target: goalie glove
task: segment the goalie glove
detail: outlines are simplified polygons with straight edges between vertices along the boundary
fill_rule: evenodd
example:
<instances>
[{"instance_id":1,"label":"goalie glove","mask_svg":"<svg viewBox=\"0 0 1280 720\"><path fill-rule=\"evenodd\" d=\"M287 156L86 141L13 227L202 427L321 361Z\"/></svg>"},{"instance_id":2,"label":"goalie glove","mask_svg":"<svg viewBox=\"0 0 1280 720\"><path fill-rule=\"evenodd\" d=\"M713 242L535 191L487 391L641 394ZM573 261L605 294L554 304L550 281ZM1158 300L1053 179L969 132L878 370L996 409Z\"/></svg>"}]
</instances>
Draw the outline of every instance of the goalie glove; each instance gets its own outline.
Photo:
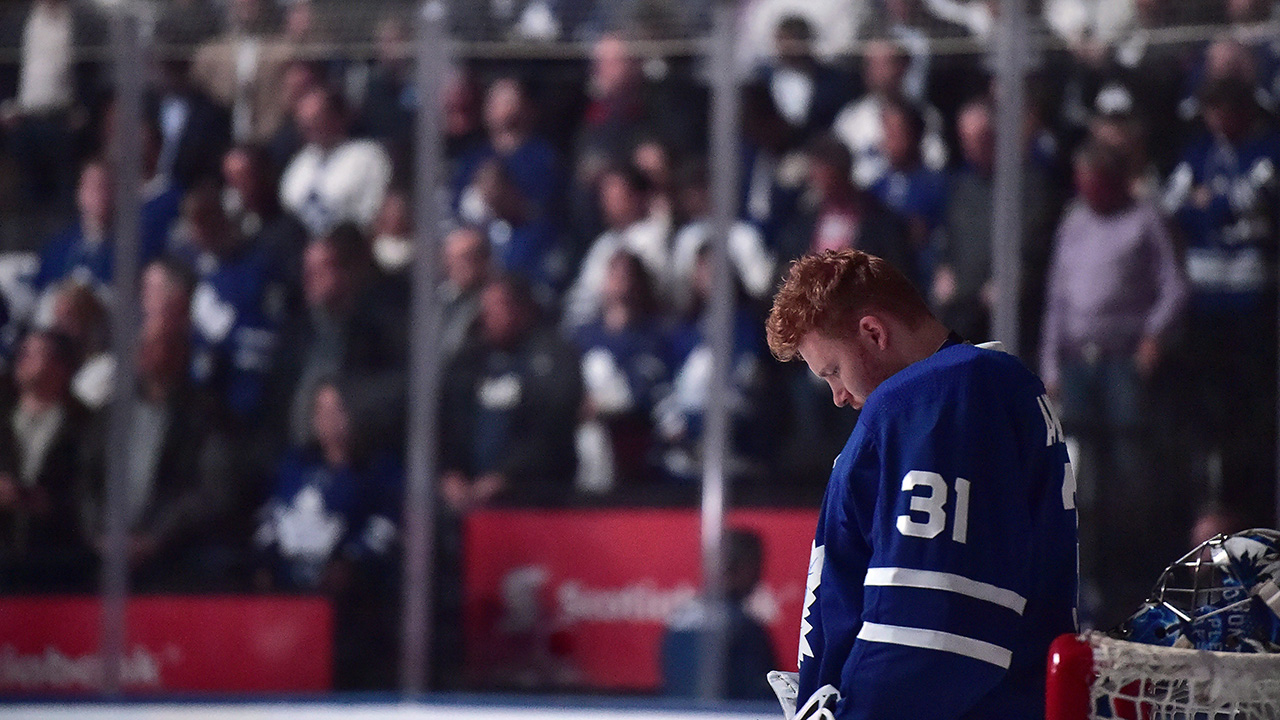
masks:
<instances>
[{"instance_id":1,"label":"goalie glove","mask_svg":"<svg viewBox=\"0 0 1280 720\"><path fill-rule=\"evenodd\" d=\"M775 693L783 709L785 720L793 720L795 715L798 692L798 672L775 671L767 672L767 680Z\"/></svg>"},{"instance_id":2,"label":"goalie glove","mask_svg":"<svg viewBox=\"0 0 1280 720\"><path fill-rule=\"evenodd\" d=\"M831 685L826 685L814 693L803 706L797 710L798 694L798 672L771 671L767 675L768 682L776 694L784 712L785 720L834 720L834 713L837 703L841 698L838 689Z\"/></svg>"}]
</instances>

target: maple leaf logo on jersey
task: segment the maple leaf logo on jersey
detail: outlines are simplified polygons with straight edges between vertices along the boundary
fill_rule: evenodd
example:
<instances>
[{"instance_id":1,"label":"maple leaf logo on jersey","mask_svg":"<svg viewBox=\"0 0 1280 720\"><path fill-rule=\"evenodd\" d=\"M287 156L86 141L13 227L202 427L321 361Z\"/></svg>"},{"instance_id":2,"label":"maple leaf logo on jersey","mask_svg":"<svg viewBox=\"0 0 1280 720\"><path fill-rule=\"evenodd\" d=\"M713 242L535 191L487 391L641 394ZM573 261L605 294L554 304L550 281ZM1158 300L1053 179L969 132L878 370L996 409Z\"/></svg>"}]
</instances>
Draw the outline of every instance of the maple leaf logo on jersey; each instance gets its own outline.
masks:
<instances>
[{"instance_id":1,"label":"maple leaf logo on jersey","mask_svg":"<svg viewBox=\"0 0 1280 720\"><path fill-rule=\"evenodd\" d=\"M798 664L803 662L804 657L815 657L806 635L814 628L808 621L811 612L811 608L816 599L816 592L820 584L825 556L825 546L817 545L816 540L811 549L802 616Z\"/></svg>"}]
</instances>

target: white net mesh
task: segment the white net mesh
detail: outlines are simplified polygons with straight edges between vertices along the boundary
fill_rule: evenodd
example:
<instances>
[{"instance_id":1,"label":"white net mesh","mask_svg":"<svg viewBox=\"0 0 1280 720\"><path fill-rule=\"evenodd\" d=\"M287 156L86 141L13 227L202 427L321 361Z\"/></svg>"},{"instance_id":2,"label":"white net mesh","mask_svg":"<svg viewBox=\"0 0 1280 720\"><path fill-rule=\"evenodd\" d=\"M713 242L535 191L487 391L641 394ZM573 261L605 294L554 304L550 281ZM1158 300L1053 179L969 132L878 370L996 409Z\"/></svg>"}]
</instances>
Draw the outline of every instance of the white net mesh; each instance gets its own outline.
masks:
<instances>
[{"instance_id":1,"label":"white net mesh","mask_svg":"<svg viewBox=\"0 0 1280 720\"><path fill-rule=\"evenodd\" d=\"M1092 647L1095 678L1090 687L1092 718L1123 718L1133 720L1245 720L1280 719L1280 655L1214 652L1146 645L1113 639L1094 632L1088 639Z\"/></svg>"}]
</instances>

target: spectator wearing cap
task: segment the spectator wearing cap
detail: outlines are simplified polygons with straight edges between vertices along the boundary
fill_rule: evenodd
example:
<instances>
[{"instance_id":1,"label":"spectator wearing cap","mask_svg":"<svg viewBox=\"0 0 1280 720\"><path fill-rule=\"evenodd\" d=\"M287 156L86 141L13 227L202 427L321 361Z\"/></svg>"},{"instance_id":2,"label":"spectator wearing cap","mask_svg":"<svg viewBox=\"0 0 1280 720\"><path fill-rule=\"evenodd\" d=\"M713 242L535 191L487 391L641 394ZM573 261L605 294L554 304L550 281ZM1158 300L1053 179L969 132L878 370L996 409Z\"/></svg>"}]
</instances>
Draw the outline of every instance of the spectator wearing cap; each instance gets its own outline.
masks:
<instances>
[{"instance_id":1,"label":"spectator wearing cap","mask_svg":"<svg viewBox=\"0 0 1280 720\"><path fill-rule=\"evenodd\" d=\"M0 523L0 586L9 591L82 591L88 588L91 576L88 549L77 523L76 480L80 471L88 412L71 394L71 380L78 366L78 353L69 337L53 331L35 330L22 339L14 363L13 374L0 401Z\"/></svg>"},{"instance_id":2,"label":"spectator wearing cap","mask_svg":"<svg viewBox=\"0 0 1280 720\"><path fill-rule=\"evenodd\" d=\"M1273 507L1276 346L1276 239L1278 235L1280 135L1264 121L1257 106L1252 85L1234 78L1207 84L1201 95L1206 130L1187 143L1180 163L1170 177L1164 201L1185 241L1185 267L1191 286L1186 341L1181 355L1189 405L1186 416L1194 431L1190 445L1196 449L1195 467L1216 513L1247 526L1266 521L1267 508Z\"/></svg>"},{"instance_id":3,"label":"spectator wearing cap","mask_svg":"<svg viewBox=\"0 0 1280 720\"><path fill-rule=\"evenodd\" d=\"M512 276L500 276L489 281L481 293L478 332L449 365L442 397L442 475L440 487L446 506L456 515L496 502L563 503L572 493L576 462L574 432L583 394L577 352L550 327L539 321L538 310L526 283Z\"/></svg>"},{"instance_id":4,"label":"spectator wearing cap","mask_svg":"<svg viewBox=\"0 0 1280 720\"><path fill-rule=\"evenodd\" d=\"M1168 0L1134 2L1134 21L1124 27L1104 49L1085 64L1089 68L1085 106L1088 110L1101 112L1128 111L1136 115L1148 129L1153 160L1161 171L1167 173L1177 162L1184 126L1173 119L1179 117L1179 105L1184 93L1187 72L1194 62L1194 50L1187 44L1151 42L1152 36L1168 28L1176 18L1178 11L1192 6Z\"/></svg>"},{"instance_id":5,"label":"spectator wearing cap","mask_svg":"<svg viewBox=\"0 0 1280 720\"><path fill-rule=\"evenodd\" d=\"M1129 168L1123 155L1107 145L1088 143L1077 154L1075 165L1077 194L1059 224L1050 270L1040 353L1041 373L1051 397L1059 400L1063 426L1080 444L1075 467L1082 524L1082 566L1086 579L1086 609L1098 626L1109 626L1123 619L1148 589L1146 580L1166 563L1157 540L1179 542L1164 529L1177 522L1172 515L1156 518L1151 511L1153 499L1169 489L1156 488L1150 452L1151 380L1158 369L1187 296L1187 284L1163 218L1153 200L1136 200L1131 194ZM1104 548L1129 547L1124 559L1111 557Z\"/></svg>"},{"instance_id":6,"label":"spectator wearing cap","mask_svg":"<svg viewBox=\"0 0 1280 720\"><path fill-rule=\"evenodd\" d=\"M391 162L384 149L375 141L349 138L348 129L349 120L345 100L337 91L326 87L315 87L305 93L296 105L295 118L307 144L293 157L280 182L280 199L284 208L295 215L313 237L326 233L341 223L352 222L363 230L372 225L391 179Z\"/></svg>"},{"instance_id":7,"label":"spectator wearing cap","mask_svg":"<svg viewBox=\"0 0 1280 720\"><path fill-rule=\"evenodd\" d=\"M1146 131L1139 118L1130 114L1100 114L1089 122L1089 139L1119 152L1124 159L1129 173L1131 194L1137 200L1158 200L1161 193L1163 180L1148 153Z\"/></svg>"}]
</instances>

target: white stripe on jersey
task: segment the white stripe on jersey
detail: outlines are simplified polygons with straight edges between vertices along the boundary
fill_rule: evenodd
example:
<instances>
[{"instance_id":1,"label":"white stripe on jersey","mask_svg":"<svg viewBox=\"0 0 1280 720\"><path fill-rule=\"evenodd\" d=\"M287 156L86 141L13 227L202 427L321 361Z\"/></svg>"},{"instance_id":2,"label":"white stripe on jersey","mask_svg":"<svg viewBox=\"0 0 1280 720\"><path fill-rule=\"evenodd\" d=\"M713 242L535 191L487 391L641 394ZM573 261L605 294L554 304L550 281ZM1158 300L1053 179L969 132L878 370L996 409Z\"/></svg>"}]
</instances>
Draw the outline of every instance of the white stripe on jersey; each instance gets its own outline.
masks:
<instances>
[{"instance_id":1,"label":"white stripe on jersey","mask_svg":"<svg viewBox=\"0 0 1280 720\"><path fill-rule=\"evenodd\" d=\"M864 641L885 643L920 648L937 650L965 656L995 665L1007 670L1011 662L1012 652L1000 646L967 637L941 631L873 623L863 623L857 638Z\"/></svg>"},{"instance_id":2,"label":"white stripe on jersey","mask_svg":"<svg viewBox=\"0 0 1280 720\"><path fill-rule=\"evenodd\" d=\"M949 573L893 567L868 568L863 585L874 586L907 587L938 590L956 593L996 604L1009 609L1020 615L1024 612L1027 601L1024 597L1012 591L957 575Z\"/></svg>"}]
</instances>

